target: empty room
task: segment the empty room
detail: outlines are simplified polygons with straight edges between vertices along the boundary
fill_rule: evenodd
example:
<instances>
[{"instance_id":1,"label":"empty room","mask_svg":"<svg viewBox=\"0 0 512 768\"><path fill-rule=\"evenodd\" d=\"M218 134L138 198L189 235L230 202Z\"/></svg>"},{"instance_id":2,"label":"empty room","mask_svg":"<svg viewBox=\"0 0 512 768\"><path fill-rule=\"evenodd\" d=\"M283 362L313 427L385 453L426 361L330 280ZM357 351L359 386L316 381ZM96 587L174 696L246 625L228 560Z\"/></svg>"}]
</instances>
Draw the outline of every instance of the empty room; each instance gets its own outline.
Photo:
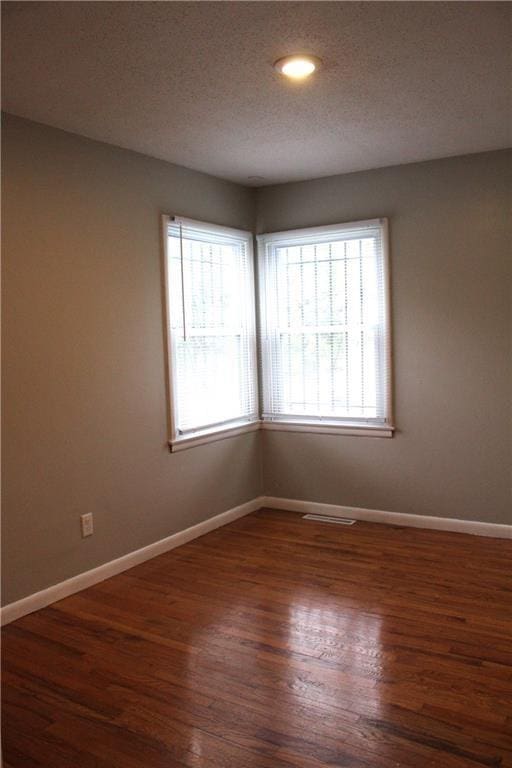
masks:
<instances>
[{"instance_id":1,"label":"empty room","mask_svg":"<svg viewBox=\"0 0 512 768\"><path fill-rule=\"evenodd\" d=\"M512 768L512 5L507 2L208 2L4 2L2 8L2 731L0 765L13 768Z\"/></svg>"}]
</instances>

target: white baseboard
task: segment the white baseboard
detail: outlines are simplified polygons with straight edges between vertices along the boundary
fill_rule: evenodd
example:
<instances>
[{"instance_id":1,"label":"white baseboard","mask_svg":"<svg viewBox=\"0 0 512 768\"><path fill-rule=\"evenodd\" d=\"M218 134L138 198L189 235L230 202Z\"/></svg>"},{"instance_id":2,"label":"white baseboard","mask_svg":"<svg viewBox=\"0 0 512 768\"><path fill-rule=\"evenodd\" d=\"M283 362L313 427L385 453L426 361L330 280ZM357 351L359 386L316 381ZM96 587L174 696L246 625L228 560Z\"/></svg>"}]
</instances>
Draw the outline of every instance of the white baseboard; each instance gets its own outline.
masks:
<instances>
[{"instance_id":1,"label":"white baseboard","mask_svg":"<svg viewBox=\"0 0 512 768\"><path fill-rule=\"evenodd\" d=\"M259 509L263 506L261 496L254 499L163 539L85 572L7 605L1 609L1 625L5 625L23 616L43 608L55 602L89 587L152 558L182 545L211 531Z\"/></svg>"},{"instance_id":2,"label":"white baseboard","mask_svg":"<svg viewBox=\"0 0 512 768\"><path fill-rule=\"evenodd\" d=\"M499 524L399 513L268 496L261 496L254 499L154 543L14 602L2 607L0 615L1 625L5 625L25 615L31 613L157 556L173 549L263 507L309 514L320 514L394 525L458 532L498 538L512 539L512 526Z\"/></svg>"},{"instance_id":3,"label":"white baseboard","mask_svg":"<svg viewBox=\"0 0 512 768\"><path fill-rule=\"evenodd\" d=\"M508 525L428 516L369 509L290 499L267 496L261 498L261 504L266 507L282 510L298 512L305 514L320 514L386 524L458 532L482 536L512 539L512 526Z\"/></svg>"}]
</instances>

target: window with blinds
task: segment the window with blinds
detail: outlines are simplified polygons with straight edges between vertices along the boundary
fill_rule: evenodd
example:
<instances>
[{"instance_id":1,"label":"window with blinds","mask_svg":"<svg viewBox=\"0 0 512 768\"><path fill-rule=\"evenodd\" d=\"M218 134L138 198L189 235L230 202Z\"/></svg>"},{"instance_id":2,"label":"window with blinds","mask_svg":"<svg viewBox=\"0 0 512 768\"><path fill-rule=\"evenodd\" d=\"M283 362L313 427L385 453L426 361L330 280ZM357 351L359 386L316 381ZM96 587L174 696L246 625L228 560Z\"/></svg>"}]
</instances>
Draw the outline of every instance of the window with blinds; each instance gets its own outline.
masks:
<instances>
[{"instance_id":1,"label":"window with blinds","mask_svg":"<svg viewBox=\"0 0 512 768\"><path fill-rule=\"evenodd\" d=\"M278 423L364 427L369 429L390 426L390 336L388 299L387 224L385 219L264 235L258 238L260 253L261 348L263 397L263 420L268 427Z\"/></svg>"},{"instance_id":2,"label":"window with blinds","mask_svg":"<svg viewBox=\"0 0 512 768\"><path fill-rule=\"evenodd\" d=\"M171 397L171 445L187 442L202 434L235 429L259 420L257 380L252 234L184 219L166 217L164 222L166 243L166 271Z\"/></svg>"}]
</instances>

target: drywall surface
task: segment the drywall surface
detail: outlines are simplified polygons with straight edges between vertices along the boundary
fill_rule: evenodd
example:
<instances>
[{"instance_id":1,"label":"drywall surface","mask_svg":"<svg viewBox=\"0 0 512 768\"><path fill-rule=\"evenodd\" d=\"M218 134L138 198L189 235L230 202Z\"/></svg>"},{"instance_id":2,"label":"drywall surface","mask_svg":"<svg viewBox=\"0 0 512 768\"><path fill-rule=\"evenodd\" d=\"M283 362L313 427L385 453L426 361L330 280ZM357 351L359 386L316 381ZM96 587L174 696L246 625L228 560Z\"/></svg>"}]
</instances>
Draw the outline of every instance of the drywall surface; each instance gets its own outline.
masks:
<instances>
[{"instance_id":1,"label":"drywall surface","mask_svg":"<svg viewBox=\"0 0 512 768\"><path fill-rule=\"evenodd\" d=\"M262 494L353 506L512 524L511 479L512 456L511 283L512 258L508 228L511 152L494 152L260 189L258 193L258 231L268 231L384 216L390 219L392 280L396 437L385 439L287 433L253 433L173 454L168 453L161 274L160 212L170 212L251 230L255 213L253 191L144 156L6 115L3 130L3 602L9 603L165 537ZM79 516L94 512L95 535L81 539Z\"/></svg>"},{"instance_id":2,"label":"drywall surface","mask_svg":"<svg viewBox=\"0 0 512 768\"><path fill-rule=\"evenodd\" d=\"M230 226L253 229L255 193L242 187L111 146L98 143L11 116L4 116L3 141L3 480L3 601L8 603L160 539L261 494L258 432L172 454L168 452L161 275L160 212L171 212ZM95 535L82 540L79 517L85 512L94 512Z\"/></svg>"},{"instance_id":3,"label":"drywall surface","mask_svg":"<svg viewBox=\"0 0 512 768\"><path fill-rule=\"evenodd\" d=\"M499 151L264 188L258 191L258 232L265 232L378 217L390 217L395 415L397 431L393 439L270 432L262 433L265 489L268 495L392 511L512 524L511 469L512 428L511 423L512 378L511 363L512 257L510 223L510 187L512 152Z\"/></svg>"}]
</instances>

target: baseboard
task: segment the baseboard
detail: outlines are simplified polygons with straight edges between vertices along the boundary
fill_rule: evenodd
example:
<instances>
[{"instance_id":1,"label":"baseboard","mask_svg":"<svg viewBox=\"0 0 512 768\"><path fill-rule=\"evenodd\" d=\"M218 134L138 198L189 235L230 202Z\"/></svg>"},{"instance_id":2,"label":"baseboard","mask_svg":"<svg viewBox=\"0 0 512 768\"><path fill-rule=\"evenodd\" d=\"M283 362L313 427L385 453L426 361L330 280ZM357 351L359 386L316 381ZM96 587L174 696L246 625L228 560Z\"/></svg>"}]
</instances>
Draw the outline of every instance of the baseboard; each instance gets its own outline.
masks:
<instances>
[{"instance_id":1,"label":"baseboard","mask_svg":"<svg viewBox=\"0 0 512 768\"><path fill-rule=\"evenodd\" d=\"M163 539L85 572L7 605L0 610L1 625L5 625L23 616L46 607L50 604L76 593L152 558L182 545L211 531L259 509L263 506L261 496L240 505Z\"/></svg>"},{"instance_id":2,"label":"baseboard","mask_svg":"<svg viewBox=\"0 0 512 768\"><path fill-rule=\"evenodd\" d=\"M254 499L177 533L90 570L40 591L3 607L0 613L1 625L5 625L23 616L38 610L157 556L173 549L263 507L302 513L329 515L387 524L457 532L490 537L512 539L512 526L508 525L400 513L267 496L261 496Z\"/></svg>"},{"instance_id":3,"label":"baseboard","mask_svg":"<svg viewBox=\"0 0 512 768\"><path fill-rule=\"evenodd\" d=\"M512 525L498 524L411 514L337 505L267 496L262 498L262 503L266 507L309 514L318 514L349 518L365 521L410 527L450 531L490 537L512 539Z\"/></svg>"}]
</instances>

